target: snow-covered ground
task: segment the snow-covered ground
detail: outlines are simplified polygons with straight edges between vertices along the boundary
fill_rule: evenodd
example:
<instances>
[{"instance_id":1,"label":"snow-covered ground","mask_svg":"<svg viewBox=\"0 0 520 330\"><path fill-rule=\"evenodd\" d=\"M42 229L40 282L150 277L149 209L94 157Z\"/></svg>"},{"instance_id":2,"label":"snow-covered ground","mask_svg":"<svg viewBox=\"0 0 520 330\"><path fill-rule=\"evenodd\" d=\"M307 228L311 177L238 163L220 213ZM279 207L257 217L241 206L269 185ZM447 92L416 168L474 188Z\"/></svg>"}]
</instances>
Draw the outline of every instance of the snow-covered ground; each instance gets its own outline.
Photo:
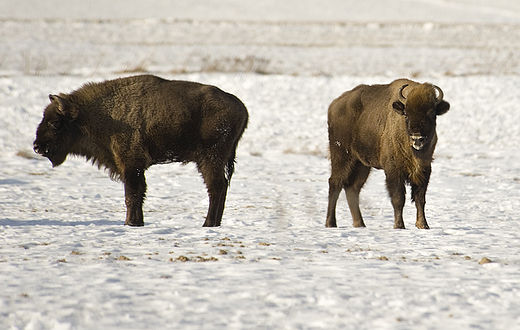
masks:
<instances>
[{"instance_id":1,"label":"snow-covered ground","mask_svg":"<svg viewBox=\"0 0 520 330\"><path fill-rule=\"evenodd\" d=\"M314 0L298 1L201 1L189 8L184 1L146 1L113 1L108 8L98 9L106 1L22 1L0 3L0 279L0 329L506 329L520 329L520 147L517 141L520 130L520 7L516 1L429 0L367 1ZM213 84L238 96L250 110L250 124L239 144L236 171L230 186L222 228L201 228L208 204L204 185L194 166L173 164L152 167L147 173L148 188L144 228L123 227L125 211L122 185L82 159L70 159L57 169L30 150L49 93L69 92L86 83L145 71L172 79L184 79ZM386 83L401 76L434 83L441 87L452 109L438 120L439 141L425 207L431 231L414 229L415 207L409 201L404 212L407 230L393 230L393 211L384 187L384 173L374 170L360 197L367 228L353 229L344 197L338 204L338 229L324 229L328 187L326 108L335 97L361 83Z\"/></svg>"}]
</instances>

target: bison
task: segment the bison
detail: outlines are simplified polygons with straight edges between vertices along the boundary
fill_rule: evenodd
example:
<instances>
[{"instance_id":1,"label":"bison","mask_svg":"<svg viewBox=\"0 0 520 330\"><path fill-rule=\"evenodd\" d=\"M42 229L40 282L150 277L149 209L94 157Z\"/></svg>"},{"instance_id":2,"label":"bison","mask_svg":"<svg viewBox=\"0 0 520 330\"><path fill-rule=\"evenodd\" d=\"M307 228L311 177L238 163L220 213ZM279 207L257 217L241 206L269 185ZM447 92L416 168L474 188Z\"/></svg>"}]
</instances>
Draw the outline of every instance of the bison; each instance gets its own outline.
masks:
<instances>
[{"instance_id":1,"label":"bison","mask_svg":"<svg viewBox=\"0 0 520 330\"><path fill-rule=\"evenodd\" d=\"M209 209L203 226L220 226L222 217L228 185L234 171L236 147L248 123L248 112L243 103L235 96L215 87L194 82L167 80L151 75L141 75L88 84L69 94L49 95L50 103L45 109L42 122L38 126L34 143L34 151L50 160L54 168L63 163L68 155L84 156L94 164L107 169L111 179L123 181L125 192L125 201L127 209L125 225L144 226L142 206L145 198L146 186L144 173L151 165L173 162L189 163L194 161L207 187L209 198Z\"/></svg>"},{"instance_id":2,"label":"bison","mask_svg":"<svg viewBox=\"0 0 520 330\"><path fill-rule=\"evenodd\" d=\"M426 190L429 182L434 150L437 142L436 125L436 118L449 110L450 104L443 100L443 91L438 87L428 83L421 84L407 79L400 79L384 85L361 85L343 94L332 102L328 110L328 127L331 169L326 227L337 227L335 211L337 200L342 189L345 189L346 196L355 227L365 227L359 206L359 193L367 179L372 168L383 169L386 176L386 185L394 211L394 228L404 229L403 212L405 201L405 184L410 183L412 192L412 199L415 203L417 211L416 228L429 229L424 212Z\"/></svg>"}]
</instances>

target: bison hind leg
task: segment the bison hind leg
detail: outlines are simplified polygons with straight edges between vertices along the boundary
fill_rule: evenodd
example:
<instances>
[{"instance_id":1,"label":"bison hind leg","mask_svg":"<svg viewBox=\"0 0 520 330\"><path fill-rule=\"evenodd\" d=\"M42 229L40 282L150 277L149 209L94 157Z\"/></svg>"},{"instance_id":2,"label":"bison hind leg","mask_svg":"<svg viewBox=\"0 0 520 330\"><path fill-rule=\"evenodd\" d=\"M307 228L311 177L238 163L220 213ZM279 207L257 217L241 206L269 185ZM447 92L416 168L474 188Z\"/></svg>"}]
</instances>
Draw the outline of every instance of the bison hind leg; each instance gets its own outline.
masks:
<instances>
[{"instance_id":1,"label":"bison hind leg","mask_svg":"<svg viewBox=\"0 0 520 330\"><path fill-rule=\"evenodd\" d=\"M362 188L367 180L371 170L371 168L362 164L359 162L357 162L354 167L352 171L349 179L345 182L344 186L346 197L348 203L352 218L354 227L366 227L360 210L359 203L359 198L360 192Z\"/></svg>"},{"instance_id":2,"label":"bison hind leg","mask_svg":"<svg viewBox=\"0 0 520 330\"><path fill-rule=\"evenodd\" d=\"M354 227L365 227L365 225L359 207L359 193L369 176L371 168L362 164L361 162L350 155L346 150L335 145L331 145L331 176L329 180L329 197L326 223L326 227L337 227L335 211L338 198L342 189L345 189L347 200L352 217Z\"/></svg>"},{"instance_id":3,"label":"bison hind leg","mask_svg":"<svg viewBox=\"0 0 520 330\"><path fill-rule=\"evenodd\" d=\"M198 168L206 184L209 198L209 206L207 215L203 227L213 227L220 226L225 205L225 201L227 194L227 190L229 182L228 178L232 177L233 168L230 168L230 163L224 164L222 162L208 161L206 160L198 163Z\"/></svg>"},{"instance_id":4,"label":"bison hind leg","mask_svg":"<svg viewBox=\"0 0 520 330\"><path fill-rule=\"evenodd\" d=\"M143 204L146 192L146 183L143 169L133 168L124 170L123 180L125 191L125 203L127 207L127 211L125 225L134 226L144 226L143 211Z\"/></svg>"},{"instance_id":5,"label":"bison hind leg","mask_svg":"<svg viewBox=\"0 0 520 330\"><path fill-rule=\"evenodd\" d=\"M329 187L328 204L326 222L325 227L337 227L336 214L335 210L336 210L337 201L340 194L342 188L341 185L337 184L332 177L329 180Z\"/></svg>"}]
</instances>

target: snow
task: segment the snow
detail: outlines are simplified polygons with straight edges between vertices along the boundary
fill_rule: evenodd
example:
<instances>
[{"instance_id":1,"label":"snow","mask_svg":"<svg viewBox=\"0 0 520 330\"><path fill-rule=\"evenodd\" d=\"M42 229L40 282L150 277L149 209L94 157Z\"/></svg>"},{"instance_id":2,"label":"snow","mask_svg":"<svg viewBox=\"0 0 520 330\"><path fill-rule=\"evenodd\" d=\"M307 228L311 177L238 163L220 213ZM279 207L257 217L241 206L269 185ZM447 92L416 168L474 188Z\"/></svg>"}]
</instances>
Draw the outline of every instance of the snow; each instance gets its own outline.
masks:
<instances>
[{"instance_id":1,"label":"snow","mask_svg":"<svg viewBox=\"0 0 520 330\"><path fill-rule=\"evenodd\" d=\"M24 0L0 3L0 244L0 329L493 329L516 329L520 323L520 148L516 139L520 131L520 56L520 9L516 1L453 0L343 1L261 1L200 1L191 7L185 1L154 1L155 7L135 1L112 1L101 11L101 1L47 1ZM216 85L238 96L249 109L250 123L238 147L236 171L232 180L221 228L201 228L209 204L204 185L194 165L157 165L146 172L148 187L144 228L124 227L125 211L122 183L109 181L107 173L75 157L56 168L30 149L50 93L69 92L87 83L145 71L171 79L192 80ZM338 203L338 229L324 228L328 189L328 177L326 108L334 98L359 84L387 83L403 76L440 85L452 109L437 120L439 139L427 197L426 214L431 230L414 229L415 208L409 200L405 209L405 230L393 230L393 212L384 187L384 173L374 170L361 195L361 208L368 228L353 228L344 195Z\"/></svg>"}]
</instances>

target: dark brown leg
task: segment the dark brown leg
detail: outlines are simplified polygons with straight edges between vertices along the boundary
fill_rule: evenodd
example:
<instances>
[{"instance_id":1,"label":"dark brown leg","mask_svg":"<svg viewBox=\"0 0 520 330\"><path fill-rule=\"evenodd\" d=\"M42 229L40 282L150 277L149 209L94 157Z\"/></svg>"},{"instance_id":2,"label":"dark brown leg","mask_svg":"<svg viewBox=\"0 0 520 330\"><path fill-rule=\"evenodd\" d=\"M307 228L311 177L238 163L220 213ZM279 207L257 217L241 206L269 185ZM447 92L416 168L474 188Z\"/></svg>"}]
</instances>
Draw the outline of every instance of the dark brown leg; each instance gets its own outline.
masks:
<instances>
[{"instance_id":1,"label":"dark brown leg","mask_svg":"<svg viewBox=\"0 0 520 330\"><path fill-rule=\"evenodd\" d=\"M225 204L226 194L227 196L228 181L225 176L224 165L220 166L215 166L215 164L207 165L204 163L199 166L199 170L202 175L207 187L209 199L209 206L207 215L203 227L213 227L220 226Z\"/></svg>"},{"instance_id":2,"label":"dark brown leg","mask_svg":"<svg viewBox=\"0 0 520 330\"><path fill-rule=\"evenodd\" d=\"M143 212L142 208L146 191L146 185L144 173L144 170L138 169L129 169L124 171L124 176L123 178L125 190L125 200L127 211L125 225L134 226L144 226Z\"/></svg>"},{"instance_id":3,"label":"dark brown leg","mask_svg":"<svg viewBox=\"0 0 520 330\"><path fill-rule=\"evenodd\" d=\"M221 226L221 223L225 206L226 196L227 198L227 192L228 184L227 182L223 184L223 187L221 187L221 193L219 197L219 199L217 203L217 207L215 213L214 222L214 226Z\"/></svg>"},{"instance_id":4,"label":"dark brown leg","mask_svg":"<svg viewBox=\"0 0 520 330\"><path fill-rule=\"evenodd\" d=\"M412 200L415 202L417 213L416 227L420 229L429 229L426 219L425 214L426 192L429 179L431 172L431 168L427 168L425 171L425 180L419 185L412 183Z\"/></svg>"},{"instance_id":5,"label":"dark brown leg","mask_svg":"<svg viewBox=\"0 0 520 330\"><path fill-rule=\"evenodd\" d=\"M205 222L202 227L213 227L220 226L225 205L225 201L227 193L227 182L219 180L206 184L208 185L209 205L208 211Z\"/></svg>"},{"instance_id":6,"label":"dark brown leg","mask_svg":"<svg viewBox=\"0 0 520 330\"><path fill-rule=\"evenodd\" d=\"M394 229L405 229L403 217L403 210L405 202L405 188L404 179L398 174L390 174L386 173L386 184L391 200L392 205L394 209Z\"/></svg>"},{"instance_id":7,"label":"dark brown leg","mask_svg":"<svg viewBox=\"0 0 520 330\"><path fill-rule=\"evenodd\" d=\"M329 180L329 186L328 205L326 223L326 227L337 227L336 218L336 207L338 198L340 194L342 188L340 184L335 183L331 177Z\"/></svg>"}]
</instances>

